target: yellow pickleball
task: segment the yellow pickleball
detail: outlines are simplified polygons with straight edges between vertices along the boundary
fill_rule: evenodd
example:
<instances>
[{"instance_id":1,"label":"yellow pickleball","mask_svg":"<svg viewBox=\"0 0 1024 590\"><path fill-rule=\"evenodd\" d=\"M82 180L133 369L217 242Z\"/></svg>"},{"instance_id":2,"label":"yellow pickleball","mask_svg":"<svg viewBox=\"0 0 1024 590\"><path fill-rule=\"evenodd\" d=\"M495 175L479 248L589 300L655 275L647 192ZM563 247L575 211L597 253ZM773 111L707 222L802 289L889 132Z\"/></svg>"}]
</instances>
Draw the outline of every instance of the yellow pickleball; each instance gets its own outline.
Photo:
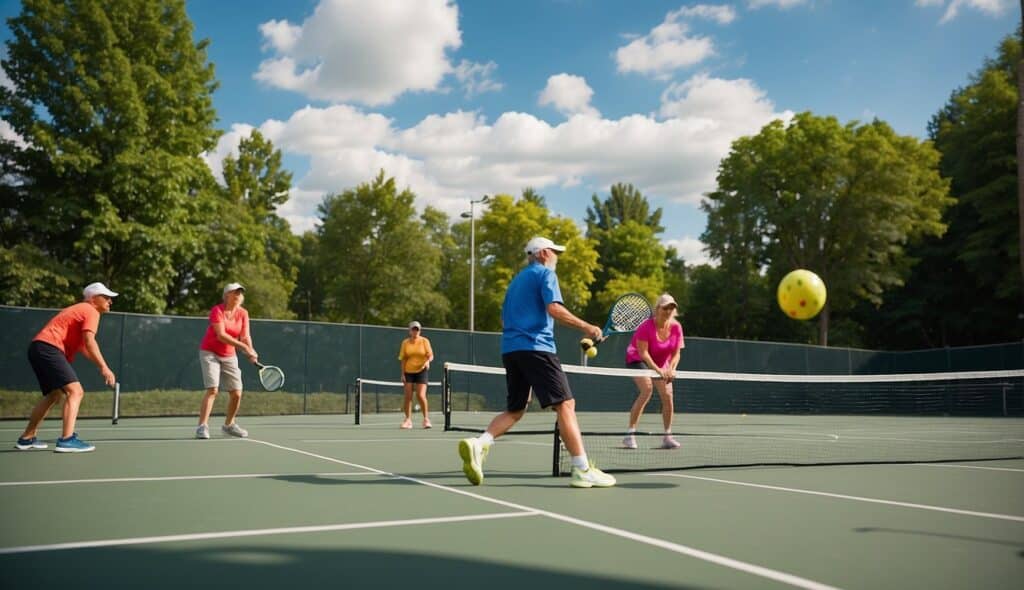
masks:
<instances>
[{"instance_id":1,"label":"yellow pickleball","mask_svg":"<svg viewBox=\"0 0 1024 590\"><path fill-rule=\"evenodd\" d=\"M598 351L596 346L592 346L587 349L585 353L588 358L593 358L597 356Z\"/></svg>"},{"instance_id":2,"label":"yellow pickleball","mask_svg":"<svg viewBox=\"0 0 1024 590\"><path fill-rule=\"evenodd\" d=\"M808 270L798 269L789 273L780 281L777 292L778 303L783 312L790 317L799 320L805 320L813 318L819 313L826 303L827 295L825 284L818 275Z\"/></svg>"}]
</instances>

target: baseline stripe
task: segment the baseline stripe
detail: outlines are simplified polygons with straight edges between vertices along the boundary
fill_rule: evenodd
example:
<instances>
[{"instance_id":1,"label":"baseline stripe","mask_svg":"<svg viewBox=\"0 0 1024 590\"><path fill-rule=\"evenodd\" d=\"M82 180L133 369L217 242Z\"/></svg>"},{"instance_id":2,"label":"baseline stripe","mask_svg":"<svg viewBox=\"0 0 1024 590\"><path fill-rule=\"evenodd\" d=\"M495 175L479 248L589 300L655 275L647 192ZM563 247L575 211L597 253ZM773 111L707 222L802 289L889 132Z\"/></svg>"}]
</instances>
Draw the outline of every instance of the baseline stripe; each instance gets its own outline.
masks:
<instances>
[{"instance_id":1,"label":"baseline stripe","mask_svg":"<svg viewBox=\"0 0 1024 590\"><path fill-rule=\"evenodd\" d=\"M942 463L932 464L934 463L921 463L912 465L923 467L941 467L966 469L987 470L995 471L1018 472L1024 472L1024 468L1014 468L1002 467L982 466L966 465Z\"/></svg>"},{"instance_id":2,"label":"baseline stripe","mask_svg":"<svg viewBox=\"0 0 1024 590\"><path fill-rule=\"evenodd\" d=\"M252 478L263 478L297 476L379 476L378 473L364 472L332 472L310 473L281 473L239 474L204 475L186 476L133 477L60 480L23 481L0 482L0 487L48 485L73 484L146 482L157 482L191 480L247 479Z\"/></svg>"},{"instance_id":3,"label":"baseline stripe","mask_svg":"<svg viewBox=\"0 0 1024 590\"><path fill-rule=\"evenodd\" d=\"M248 441L273 447L356 468L365 469L448 492L538 515L657 547L753 575L777 581L808 590L839 590L835 587L794 575L656 538L540 509L493 498L424 480L392 473L362 465L264 441L249 438Z\"/></svg>"},{"instance_id":4,"label":"baseline stripe","mask_svg":"<svg viewBox=\"0 0 1024 590\"><path fill-rule=\"evenodd\" d=\"M689 475L665 473L667 474L650 474L650 476L661 477L671 477L693 479L756 488L849 500L933 511L979 517L1020 522L1024 522L1024 516L1020 516L967 510L913 503L872 498L786 487L752 483Z\"/></svg>"},{"instance_id":5,"label":"baseline stripe","mask_svg":"<svg viewBox=\"0 0 1024 590\"><path fill-rule=\"evenodd\" d=\"M16 547L0 548L0 554L9 554L132 545L217 539L288 534L294 534L420 525L431 524L463 522L535 516L532 512L508 512L466 516L458 516L342 524L230 531L116 539Z\"/></svg>"}]
</instances>

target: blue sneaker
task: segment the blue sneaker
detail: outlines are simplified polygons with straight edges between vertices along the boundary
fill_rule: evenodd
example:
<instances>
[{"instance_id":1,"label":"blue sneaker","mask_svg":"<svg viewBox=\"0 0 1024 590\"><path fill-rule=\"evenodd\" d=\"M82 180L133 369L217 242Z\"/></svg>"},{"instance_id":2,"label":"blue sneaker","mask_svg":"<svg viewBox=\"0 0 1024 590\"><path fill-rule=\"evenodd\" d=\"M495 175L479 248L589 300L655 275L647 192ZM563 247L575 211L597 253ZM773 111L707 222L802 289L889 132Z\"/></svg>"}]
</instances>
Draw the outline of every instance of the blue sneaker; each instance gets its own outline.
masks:
<instances>
[{"instance_id":1,"label":"blue sneaker","mask_svg":"<svg viewBox=\"0 0 1024 590\"><path fill-rule=\"evenodd\" d=\"M72 453L89 452L95 450L95 446L78 438L77 433L73 433L69 438L58 438L56 444L55 452L62 453Z\"/></svg>"},{"instance_id":2,"label":"blue sneaker","mask_svg":"<svg viewBox=\"0 0 1024 590\"><path fill-rule=\"evenodd\" d=\"M45 443L40 441L35 437L30 438L19 438L16 443L15 448L19 450L45 449L49 446Z\"/></svg>"}]
</instances>

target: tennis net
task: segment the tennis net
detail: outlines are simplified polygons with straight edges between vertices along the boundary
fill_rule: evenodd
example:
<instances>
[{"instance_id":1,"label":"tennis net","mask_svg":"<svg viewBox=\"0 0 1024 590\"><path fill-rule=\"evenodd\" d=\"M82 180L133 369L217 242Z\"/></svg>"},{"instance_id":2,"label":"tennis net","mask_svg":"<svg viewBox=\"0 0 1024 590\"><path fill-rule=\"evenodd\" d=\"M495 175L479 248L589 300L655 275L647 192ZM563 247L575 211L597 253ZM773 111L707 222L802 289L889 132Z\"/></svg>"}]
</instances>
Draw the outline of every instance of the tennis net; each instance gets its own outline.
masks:
<instances>
[{"instance_id":1,"label":"tennis net","mask_svg":"<svg viewBox=\"0 0 1024 590\"><path fill-rule=\"evenodd\" d=\"M673 432L681 448L661 449L664 432L659 395L654 392L635 433L638 449L624 448L629 412L637 394L634 377L657 375L653 371L564 365L574 396L588 455L604 470L639 471L753 465L806 465L958 461L1024 457L1024 370L874 375L781 375L678 371L673 383L675 412ZM504 368L447 363L445 367L444 388L445 429L479 433L505 405ZM511 434L553 434L552 474L568 473L570 461L556 434L554 415L533 405Z\"/></svg>"},{"instance_id":2,"label":"tennis net","mask_svg":"<svg viewBox=\"0 0 1024 590\"><path fill-rule=\"evenodd\" d=\"M354 415L354 423L358 425L362 424L362 414L367 413L392 413L401 412L404 399L404 384L399 381L391 381L356 378L356 401ZM441 404L441 397L439 389L443 382L428 382L427 397L428 406L439 408ZM414 412L419 412L419 404L414 395Z\"/></svg>"}]
</instances>

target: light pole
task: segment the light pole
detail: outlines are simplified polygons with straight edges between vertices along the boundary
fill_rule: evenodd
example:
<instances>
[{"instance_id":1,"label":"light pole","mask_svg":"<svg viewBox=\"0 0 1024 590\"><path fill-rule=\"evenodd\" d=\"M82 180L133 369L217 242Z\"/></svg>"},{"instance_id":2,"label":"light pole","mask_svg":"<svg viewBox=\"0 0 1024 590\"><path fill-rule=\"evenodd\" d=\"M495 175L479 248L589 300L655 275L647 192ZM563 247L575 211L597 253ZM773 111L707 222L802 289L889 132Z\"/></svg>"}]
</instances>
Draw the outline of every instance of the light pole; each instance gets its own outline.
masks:
<instances>
[{"instance_id":1,"label":"light pole","mask_svg":"<svg viewBox=\"0 0 1024 590\"><path fill-rule=\"evenodd\" d=\"M470 211L467 213L462 213L461 217L470 219L471 223L471 238L470 249L471 253L470 268L469 307L469 331L473 333L474 329L475 301L475 211L474 206L479 203L481 204L489 201L489 196L485 195L477 200L470 200Z\"/></svg>"}]
</instances>

